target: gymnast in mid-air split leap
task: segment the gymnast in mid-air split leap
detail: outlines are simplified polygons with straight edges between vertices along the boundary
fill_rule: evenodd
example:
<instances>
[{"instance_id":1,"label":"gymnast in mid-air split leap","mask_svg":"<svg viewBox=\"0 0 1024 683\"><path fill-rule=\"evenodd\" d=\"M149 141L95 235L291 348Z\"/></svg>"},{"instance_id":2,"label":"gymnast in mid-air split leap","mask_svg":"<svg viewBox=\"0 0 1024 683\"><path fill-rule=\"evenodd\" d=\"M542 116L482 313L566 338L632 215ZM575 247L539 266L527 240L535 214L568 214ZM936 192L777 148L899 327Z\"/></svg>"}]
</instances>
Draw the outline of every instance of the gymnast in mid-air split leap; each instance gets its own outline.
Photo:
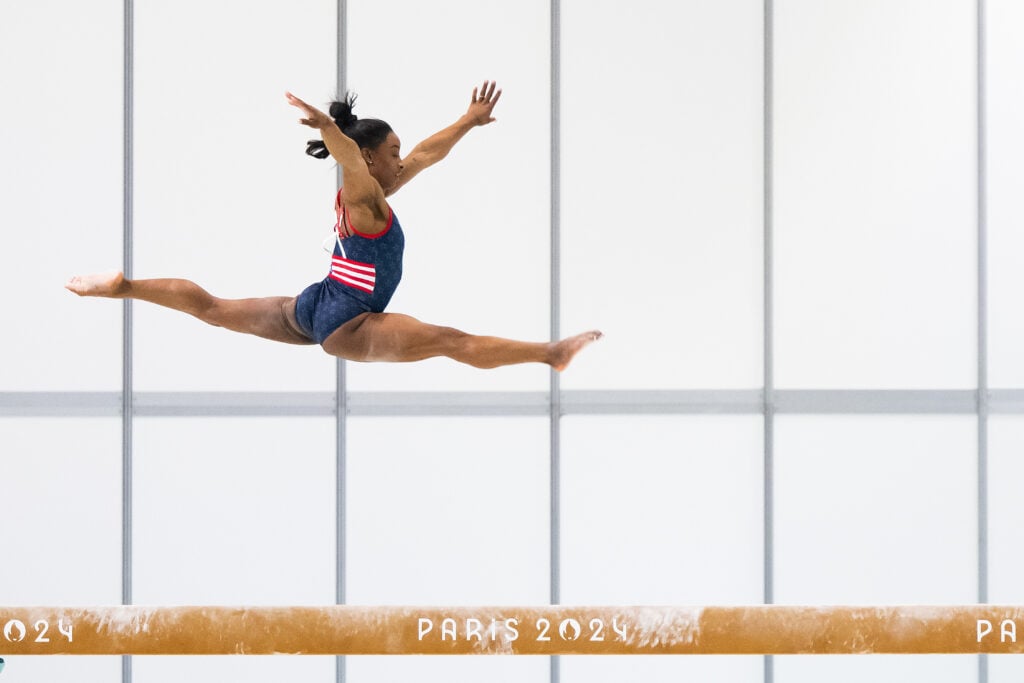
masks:
<instances>
[{"instance_id":1,"label":"gymnast in mid-air split leap","mask_svg":"<svg viewBox=\"0 0 1024 683\"><path fill-rule=\"evenodd\" d=\"M333 157L343 169L343 182L335 200L336 223L331 268L326 278L293 297L272 297L231 300L213 296L192 281L181 279L126 279L120 271L72 277L65 286L77 295L144 300L192 315L209 324L281 342L306 345L319 343L328 354L353 361L407 362L442 356L483 369L537 361L562 371L582 348L601 337L601 332L592 331L550 343L520 341L468 334L454 328L429 325L407 315L383 312L401 280L404 239L402 228L386 199L424 170L444 158L461 138L473 128L494 122L492 112L501 95L494 83L485 81L481 89L474 88L469 109L457 122L421 142L403 159L399 139L387 123L376 119L360 119L353 114L354 95L330 104L330 116L287 92L287 101L304 113L299 122L320 132L322 140L310 140L305 151L316 158Z\"/></svg>"}]
</instances>

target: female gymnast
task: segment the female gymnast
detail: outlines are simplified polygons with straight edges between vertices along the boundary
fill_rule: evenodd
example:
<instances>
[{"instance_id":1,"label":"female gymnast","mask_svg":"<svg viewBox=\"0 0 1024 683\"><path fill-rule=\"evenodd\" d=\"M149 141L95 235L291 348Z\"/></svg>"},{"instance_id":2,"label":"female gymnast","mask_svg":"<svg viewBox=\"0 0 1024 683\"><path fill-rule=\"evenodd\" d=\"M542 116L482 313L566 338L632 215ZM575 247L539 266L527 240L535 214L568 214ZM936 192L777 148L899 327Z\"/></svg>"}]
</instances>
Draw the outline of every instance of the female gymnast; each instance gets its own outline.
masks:
<instances>
[{"instance_id":1,"label":"female gymnast","mask_svg":"<svg viewBox=\"0 0 1024 683\"><path fill-rule=\"evenodd\" d=\"M493 122L492 112L502 93L493 82L485 81L481 89L474 88L469 109L457 122L419 143L404 160L400 154L400 140L387 123L374 119L358 119L352 112L355 96L331 104L330 116L287 92L287 101L305 114L299 122L320 132L322 139L308 142L306 153L319 158L333 157L343 169L343 186L335 200L335 242L330 274L295 297L272 297L232 300L215 297L191 281L182 279L127 280L119 271L73 277L64 286L80 296L140 299L192 315L209 324L286 343L319 344L328 354L349 360L407 362L442 356L483 369L528 362L543 362L561 372L581 349L602 336L594 330L552 343L536 343L467 334L456 329L426 324L410 316L383 312L402 276L403 230L386 199L422 171L444 158L469 129Z\"/></svg>"}]
</instances>

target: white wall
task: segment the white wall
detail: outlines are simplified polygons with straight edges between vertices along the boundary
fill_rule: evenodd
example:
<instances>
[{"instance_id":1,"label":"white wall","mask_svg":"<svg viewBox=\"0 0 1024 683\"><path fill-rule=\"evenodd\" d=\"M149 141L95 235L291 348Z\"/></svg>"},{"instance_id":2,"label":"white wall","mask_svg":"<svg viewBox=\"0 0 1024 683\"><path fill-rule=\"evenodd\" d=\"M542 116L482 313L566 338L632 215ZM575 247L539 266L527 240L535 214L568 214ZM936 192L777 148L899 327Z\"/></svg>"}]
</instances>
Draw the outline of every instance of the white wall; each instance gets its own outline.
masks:
<instances>
[{"instance_id":1,"label":"white wall","mask_svg":"<svg viewBox=\"0 0 1024 683\"><path fill-rule=\"evenodd\" d=\"M987 116L977 120L974 3L969 0L774 0L771 128L764 121L764 4L755 0L561 0L560 326L564 334L599 326L608 334L560 378L563 391L760 390L768 362L778 389L976 389L979 354L987 352L993 388L1024 389L1020 172L1024 11L1012 0L987 1ZM774 418L774 546L764 545L764 417L754 410L738 415L568 415L560 419L562 603L743 604L763 601L765 554L773 559L776 603L968 603L977 600L977 419L970 415L781 415ZM60 288L67 275L122 265L122 3L10 0L0 4L0 188L0 283L8 293L0 369L0 509L19 511L0 520L0 604L118 603L121 598L121 420L117 417L19 417L13 392L120 392L122 308L117 302L78 299ZM321 241L333 223L334 166L302 154L308 134L282 96L286 88L319 105L335 97L336 14L333 0L260 3L189 0L135 3L133 231L135 275L188 277L223 296L293 295L325 273ZM388 119L407 150L463 113L473 87L494 78L504 90L495 124L472 131L443 164L428 171L392 200L408 235L405 277L390 309L478 333L546 340L551 316L550 5L546 0L348 0L347 81L360 94L356 113ZM347 600L359 604L547 603L550 598L550 418L489 416L347 418ZM314 414L289 417L139 417L134 420L133 597L137 603L330 604L335 596L335 420ZM138 303L133 312L135 392L334 392L336 363L318 349L285 346L212 328L179 314ZM1018 510L1024 418L1009 415L990 418L989 575L992 602L1021 601ZM487 373L437 360L412 365L347 365L348 391L549 392L546 367L514 367ZM976 657L776 658L775 681L978 681ZM547 658L357 658L347 661L348 681L549 681ZM754 683L764 678L760 657L561 659L566 683L695 678ZM335 680L335 659L173 658L134 658L134 681ZM8 683L120 680L120 658L7 658ZM977 131L987 132L989 347L977 348ZM772 139L773 332L765 340L764 142ZM1017 660L992 658L989 681L1017 680Z\"/></svg>"},{"instance_id":2,"label":"white wall","mask_svg":"<svg viewBox=\"0 0 1024 683\"><path fill-rule=\"evenodd\" d=\"M966 1L928 1L782 0L776 4L775 198L777 349L777 385L789 388L969 388L976 383L976 191L973 3Z\"/></svg>"},{"instance_id":3,"label":"white wall","mask_svg":"<svg viewBox=\"0 0 1024 683\"><path fill-rule=\"evenodd\" d=\"M1024 339L1024 317L1020 316L1019 293L1024 286L1024 271L1021 267L1022 239L1021 225L1024 220L1024 199L1018 189L1024 151L1024 131L1020 125L1024 112L1024 88L1019 77L1024 64L1024 48L1016 37L1016 29L1024 23L1024 6L1012 0L996 0L988 4L989 25L987 86L990 93L986 122L987 126L988 189L987 196L990 241L989 258L990 315L991 327L990 364L992 387L1018 387L1024 384L1024 356L1020 352Z\"/></svg>"}]
</instances>

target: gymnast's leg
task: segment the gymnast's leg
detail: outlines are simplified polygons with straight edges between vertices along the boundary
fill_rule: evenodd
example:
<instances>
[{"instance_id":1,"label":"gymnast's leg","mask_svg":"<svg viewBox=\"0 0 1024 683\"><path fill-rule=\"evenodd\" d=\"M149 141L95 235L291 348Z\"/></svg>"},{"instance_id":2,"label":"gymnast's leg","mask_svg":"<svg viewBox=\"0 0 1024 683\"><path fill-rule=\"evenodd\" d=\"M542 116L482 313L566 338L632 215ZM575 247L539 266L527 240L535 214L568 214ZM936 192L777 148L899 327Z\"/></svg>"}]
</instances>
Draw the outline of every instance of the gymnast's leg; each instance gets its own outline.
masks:
<instances>
[{"instance_id":1,"label":"gymnast's leg","mask_svg":"<svg viewBox=\"0 0 1024 683\"><path fill-rule=\"evenodd\" d=\"M586 346L601 337L601 332L588 332L551 343L537 343L516 341L507 339L471 335L453 328L426 324L406 315L386 313L363 313L345 324L329 336L322 345L329 354L356 361L375 361L408 362L443 356L480 368L488 369L513 364L533 362L545 363L560 371L565 369L576 354Z\"/></svg>"},{"instance_id":2,"label":"gymnast's leg","mask_svg":"<svg viewBox=\"0 0 1024 683\"><path fill-rule=\"evenodd\" d=\"M295 320L293 297L270 297L233 300L216 298L191 281L182 279L127 280L119 271L102 274L72 277L64 287L81 296L94 296L112 298L129 298L142 300L187 313L207 323L234 331L251 334L275 341L296 344L310 344L315 343L300 331Z\"/></svg>"}]
</instances>

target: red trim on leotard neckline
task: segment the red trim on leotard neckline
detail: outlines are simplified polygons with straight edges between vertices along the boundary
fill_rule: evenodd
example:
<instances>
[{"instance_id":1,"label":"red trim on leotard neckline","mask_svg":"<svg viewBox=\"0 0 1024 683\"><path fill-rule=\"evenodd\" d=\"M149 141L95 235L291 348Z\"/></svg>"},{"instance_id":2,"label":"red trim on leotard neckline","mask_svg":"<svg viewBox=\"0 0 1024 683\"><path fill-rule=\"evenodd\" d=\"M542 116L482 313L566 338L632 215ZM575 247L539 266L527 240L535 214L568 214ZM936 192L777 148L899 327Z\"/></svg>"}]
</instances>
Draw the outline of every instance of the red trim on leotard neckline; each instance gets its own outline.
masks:
<instances>
[{"instance_id":1,"label":"red trim on leotard neckline","mask_svg":"<svg viewBox=\"0 0 1024 683\"><path fill-rule=\"evenodd\" d=\"M355 234L355 230L351 223L351 220L347 212L347 208L342 205L335 228L340 238L344 239L353 234Z\"/></svg>"},{"instance_id":2,"label":"red trim on leotard neckline","mask_svg":"<svg viewBox=\"0 0 1024 683\"><path fill-rule=\"evenodd\" d=\"M387 224L384 230L379 233L373 234L369 234L361 232L355 228L351 221L351 217L347 213L347 209L341 200L343 188L340 188L337 195L336 204L336 211L340 210L341 215L335 228L342 227L341 216L347 216L347 225L352 234L357 235L366 239L376 239L382 237L388 233L392 226L394 218L393 210L388 203L389 213Z\"/></svg>"}]
</instances>

